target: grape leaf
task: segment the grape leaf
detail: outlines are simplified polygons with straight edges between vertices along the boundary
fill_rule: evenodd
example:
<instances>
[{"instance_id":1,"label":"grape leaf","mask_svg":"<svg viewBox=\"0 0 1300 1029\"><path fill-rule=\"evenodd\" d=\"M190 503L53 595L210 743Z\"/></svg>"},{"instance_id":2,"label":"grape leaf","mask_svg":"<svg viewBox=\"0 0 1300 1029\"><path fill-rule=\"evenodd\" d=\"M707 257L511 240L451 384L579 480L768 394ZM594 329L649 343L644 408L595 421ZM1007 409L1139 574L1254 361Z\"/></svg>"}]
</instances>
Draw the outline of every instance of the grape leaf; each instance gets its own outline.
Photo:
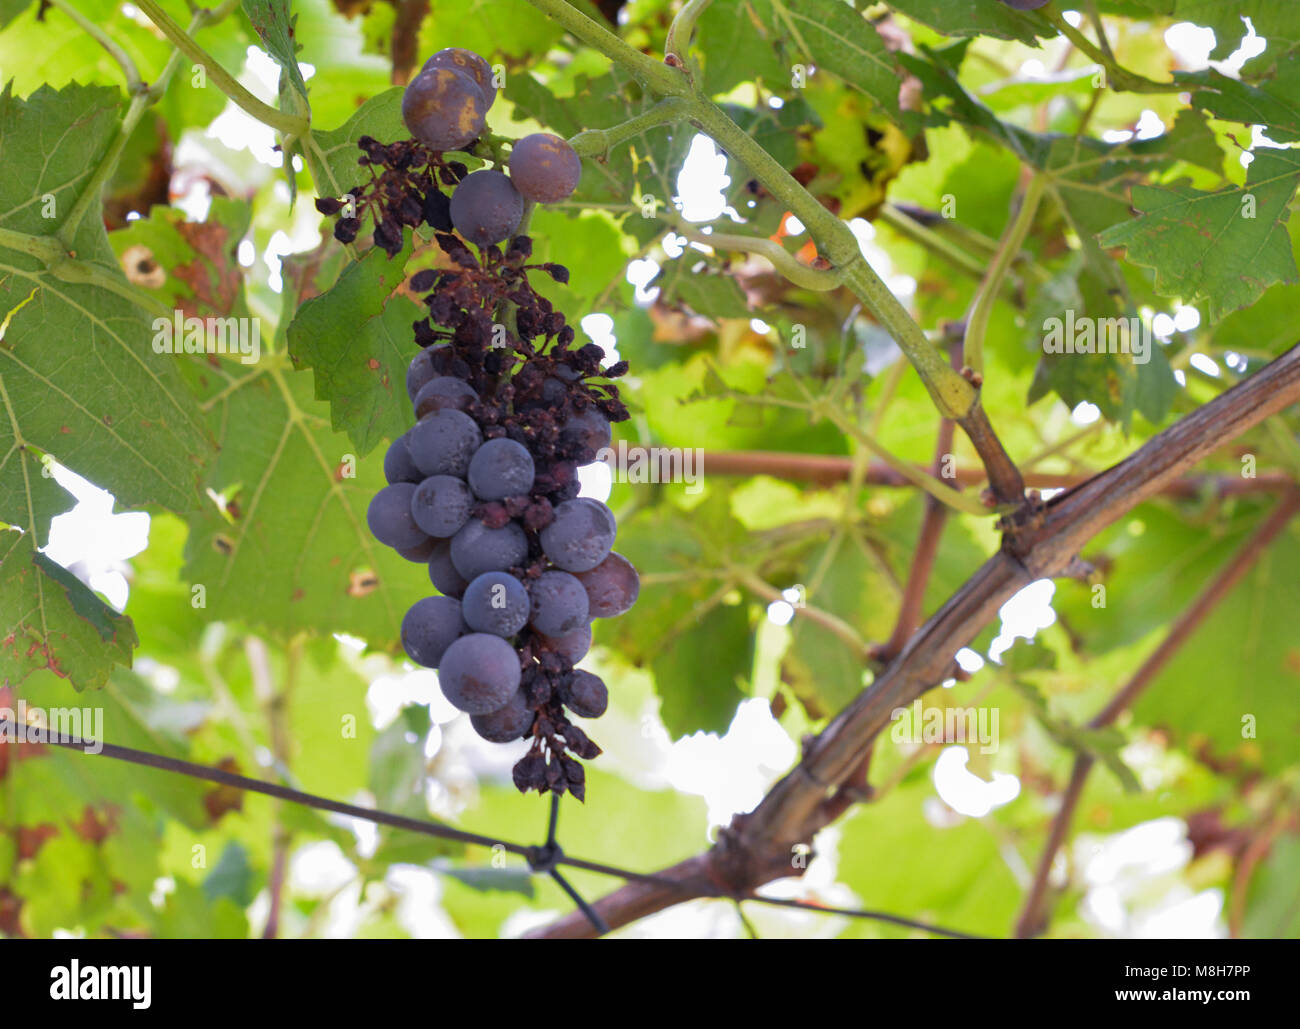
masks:
<instances>
[{"instance_id":1,"label":"grape leaf","mask_svg":"<svg viewBox=\"0 0 1300 1029\"><path fill-rule=\"evenodd\" d=\"M395 644L402 614L412 601L430 590L423 565L409 563L370 537L365 512L372 495L385 485L380 460L357 462L344 438L331 432L321 406L310 398L307 377L290 374L285 359L274 354L253 369L227 365L199 373L195 386L220 438L221 451L208 476L207 487L227 500L227 514L211 503L190 519L191 534L186 551L188 582L205 585L208 616L234 618L288 632L311 628L321 632L347 631L385 648Z\"/></svg>"},{"instance_id":2,"label":"grape leaf","mask_svg":"<svg viewBox=\"0 0 1300 1029\"><path fill-rule=\"evenodd\" d=\"M386 144L410 137L401 115L402 88L393 88L371 97L339 128L331 130L311 130L312 145L306 148L306 155L318 187L329 190L329 195L340 197L370 178L357 164L361 154L356 142L366 134Z\"/></svg>"},{"instance_id":3,"label":"grape leaf","mask_svg":"<svg viewBox=\"0 0 1300 1029\"><path fill-rule=\"evenodd\" d=\"M0 683L17 684L34 671L47 668L68 679L78 688L102 686L115 664L131 665L131 650L138 642L132 620L112 610L75 576L33 549L32 533L0 532L0 610L5 612L0 638Z\"/></svg>"},{"instance_id":4,"label":"grape leaf","mask_svg":"<svg viewBox=\"0 0 1300 1029\"><path fill-rule=\"evenodd\" d=\"M1214 69L1179 75L1179 80L1192 88L1191 98L1193 106L1222 119L1266 127L1269 138L1278 143L1300 141L1300 54L1294 54L1279 62L1274 78L1256 85L1229 77Z\"/></svg>"},{"instance_id":5,"label":"grape leaf","mask_svg":"<svg viewBox=\"0 0 1300 1029\"><path fill-rule=\"evenodd\" d=\"M1277 841L1265 861L1259 866L1251 880L1247 910L1243 928L1245 938L1294 939L1300 936L1300 838L1288 836Z\"/></svg>"},{"instance_id":6,"label":"grape leaf","mask_svg":"<svg viewBox=\"0 0 1300 1029\"><path fill-rule=\"evenodd\" d=\"M412 340L412 324L427 312L406 294L397 292L404 282L406 261L410 253L409 245L393 260L379 248L372 248L361 260L350 265L327 292L303 302L288 329L289 352L296 365L312 368L316 399L330 402L333 429L347 434L363 457L383 439L395 439L407 430L414 420L405 386L405 370L418 349Z\"/></svg>"},{"instance_id":7,"label":"grape leaf","mask_svg":"<svg viewBox=\"0 0 1300 1029\"><path fill-rule=\"evenodd\" d=\"M948 36L989 36L1000 39L1013 40L1037 47L1039 38L1056 36L1056 31L1044 18L1031 12L1019 12L1001 3L987 0L890 0L890 6L901 13Z\"/></svg>"},{"instance_id":8,"label":"grape leaf","mask_svg":"<svg viewBox=\"0 0 1300 1029\"><path fill-rule=\"evenodd\" d=\"M1214 30L1217 44L1209 55L1211 60L1225 60L1237 49L1249 32L1245 19L1249 18L1257 34L1268 40L1267 52L1271 59L1300 44L1300 6L1288 0L1234 0L1226 3L1222 0L1178 0L1177 17Z\"/></svg>"},{"instance_id":9,"label":"grape leaf","mask_svg":"<svg viewBox=\"0 0 1300 1029\"><path fill-rule=\"evenodd\" d=\"M1231 311L1251 305L1273 283L1297 281L1297 270L1286 229L1288 207L1300 181L1300 151L1257 150L1244 187L1205 193L1185 183L1133 187L1133 202L1140 216L1107 229L1098 239L1102 246L1125 246L1130 261L1155 270L1155 290L1162 296L1208 300L1212 321Z\"/></svg>"},{"instance_id":10,"label":"grape leaf","mask_svg":"<svg viewBox=\"0 0 1300 1029\"><path fill-rule=\"evenodd\" d=\"M212 447L175 367L176 358L151 352L155 329L144 310L104 287L57 278L33 256L0 248L0 310L9 315L0 345L0 372L7 394L6 427L25 444L36 447L111 492L128 508L154 502L178 511L192 510L198 502L197 484ZM111 139L118 97L117 90L73 85L58 91L43 87L23 101L7 90L0 97L0 152L6 153L6 175L0 179L0 227L38 237L56 231ZM32 525L43 538L45 522L58 511L47 508L49 492L30 493L13 461L0 467L0 519ZM79 260L95 264L103 274L127 287L107 240L97 209L93 208L72 241Z\"/></svg>"},{"instance_id":11,"label":"grape leaf","mask_svg":"<svg viewBox=\"0 0 1300 1029\"><path fill-rule=\"evenodd\" d=\"M296 55L300 47L295 38L296 15L290 13L290 0L241 0L243 11L256 31L265 49L280 66L283 74L305 100L308 92Z\"/></svg>"}]
</instances>

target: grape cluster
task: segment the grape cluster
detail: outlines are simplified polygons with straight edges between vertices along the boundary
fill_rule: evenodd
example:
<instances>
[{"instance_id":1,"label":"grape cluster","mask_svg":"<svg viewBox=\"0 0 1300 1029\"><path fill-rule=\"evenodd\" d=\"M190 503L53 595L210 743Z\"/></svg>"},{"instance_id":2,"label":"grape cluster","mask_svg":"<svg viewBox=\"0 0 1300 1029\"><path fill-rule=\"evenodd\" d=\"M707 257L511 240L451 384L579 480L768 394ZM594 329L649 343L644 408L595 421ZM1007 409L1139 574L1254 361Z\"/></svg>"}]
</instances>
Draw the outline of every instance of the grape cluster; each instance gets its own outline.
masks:
<instances>
[{"instance_id":1,"label":"grape cluster","mask_svg":"<svg viewBox=\"0 0 1300 1029\"><path fill-rule=\"evenodd\" d=\"M360 163L373 172L369 187L357 186L348 192L357 207L336 223L334 233L341 242L354 242L367 209L374 216L375 243L392 256L401 250L404 228L425 225L442 232L454 231L480 247L501 243L515 235L523 221L526 201L554 203L567 199L577 187L582 171L580 158L566 140L547 132L535 133L514 142L508 161L509 174L495 167L470 172L464 163L444 160L444 151L471 151L486 127L486 114L497 96L491 68L481 56L463 48L446 48L429 59L403 92L402 117L413 138L386 146L367 136L358 141L364 153ZM336 215L345 209L342 199L323 198L315 205L323 214ZM451 187L450 198L442 189Z\"/></svg>"},{"instance_id":2,"label":"grape cluster","mask_svg":"<svg viewBox=\"0 0 1300 1029\"><path fill-rule=\"evenodd\" d=\"M612 380L627 372L626 361L601 369L602 349L594 344L574 347L575 331L528 280L537 271L567 282L568 270L554 263L530 264L532 239L515 233L522 204L512 178L530 198L568 196L581 170L575 153L556 137L538 134L516 143L509 178L497 170L464 174L464 167L442 163L432 144L483 127L466 95L493 100L486 62L465 50L446 50L435 56L408 88L407 122L417 139L386 145L362 139L363 160L386 168L365 198L387 213L409 201L427 213L429 183L445 176L458 182L445 219L429 220L442 255L437 267L414 273L408 284L429 310L412 328L420 349L408 367L405 386L417 421L384 454L385 485L368 506L371 534L410 561L425 563L436 595L418 600L403 617L400 641L411 660L437 670L444 695L489 742L531 739L531 747L513 770L518 789L585 795L585 774L580 761L601 751L569 717L598 718L608 706L607 688L598 676L574 667L591 647L591 620L624 614L636 600L640 584L633 565L613 550L617 525L605 504L580 496L577 470L611 442L611 423L629 417ZM375 237L392 254L403 247L401 226L421 223L401 218L394 246Z\"/></svg>"}]
</instances>

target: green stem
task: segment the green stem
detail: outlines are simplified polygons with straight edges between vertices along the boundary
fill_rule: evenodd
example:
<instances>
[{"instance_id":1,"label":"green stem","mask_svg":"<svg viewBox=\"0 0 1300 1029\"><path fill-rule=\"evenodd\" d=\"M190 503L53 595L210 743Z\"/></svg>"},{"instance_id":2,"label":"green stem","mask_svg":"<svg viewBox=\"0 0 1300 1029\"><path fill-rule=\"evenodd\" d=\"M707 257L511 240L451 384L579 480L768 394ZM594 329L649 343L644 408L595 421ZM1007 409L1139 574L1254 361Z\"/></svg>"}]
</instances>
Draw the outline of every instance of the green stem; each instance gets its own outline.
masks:
<instances>
[{"instance_id":1,"label":"green stem","mask_svg":"<svg viewBox=\"0 0 1300 1029\"><path fill-rule=\"evenodd\" d=\"M1116 90L1130 92L1152 94L1180 92L1187 88L1178 82L1160 83L1132 72L1119 65L1115 59L1092 42L1082 33L1068 23L1058 11L1043 11L1043 16L1076 48L1105 69L1110 83Z\"/></svg>"},{"instance_id":2,"label":"green stem","mask_svg":"<svg viewBox=\"0 0 1300 1029\"><path fill-rule=\"evenodd\" d=\"M661 101L647 111L609 128L582 131L570 138L568 142L580 156L604 159L612 149L650 128L678 121L685 117L690 106L682 97L669 97Z\"/></svg>"},{"instance_id":3,"label":"green stem","mask_svg":"<svg viewBox=\"0 0 1300 1029\"><path fill-rule=\"evenodd\" d=\"M897 233L945 259L955 267L979 279L985 274L986 265L942 235L914 219L902 210L886 203L880 208L879 218Z\"/></svg>"},{"instance_id":4,"label":"green stem","mask_svg":"<svg viewBox=\"0 0 1300 1029\"><path fill-rule=\"evenodd\" d=\"M51 5L62 12L83 30L100 44L121 67L125 76L128 95L133 96L142 91L144 86L135 64L128 54L97 24L86 17L66 0L49 0Z\"/></svg>"},{"instance_id":5,"label":"green stem","mask_svg":"<svg viewBox=\"0 0 1300 1029\"><path fill-rule=\"evenodd\" d=\"M982 375L983 371L983 346L991 313L1009 269L1019 254L1037 211L1047 183L1044 173L1033 173L1022 197L1019 210L1007 229L977 293L967 318L963 360L967 367Z\"/></svg>"},{"instance_id":6,"label":"green stem","mask_svg":"<svg viewBox=\"0 0 1300 1029\"><path fill-rule=\"evenodd\" d=\"M156 0L136 0L136 4L179 51L204 68L208 76L229 99L251 116L288 136L301 136L308 128L310 119L278 110L257 99L204 50L194 40L190 34L171 18Z\"/></svg>"},{"instance_id":7,"label":"green stem","mask_svg":"<svg viewBox=\"0 0 1300 1029\"><path fill-rule=\"evenodd\" d=\"M778 243L768 238L740 234L712 233L706 234L679 218L669 216L665 218L677 233L690 240L720 250L734 250L762 256L790 281L804 288L817 291L829 291L842 285L844 277L840 269L818 270L800 263L797 258Z\"/></svg>"},{"instance_id":8,"label":"green stem","mask_svg":"<svg viewBox=\"0 0 1300 1029\"><path fill-rule=\"evenodd\" d=\"M666 54L674 55L684 62L687 60L690 44L698 19L710 5L713 0L686 0L669 26L664 48Z\"/></svg>"}]
</instances>

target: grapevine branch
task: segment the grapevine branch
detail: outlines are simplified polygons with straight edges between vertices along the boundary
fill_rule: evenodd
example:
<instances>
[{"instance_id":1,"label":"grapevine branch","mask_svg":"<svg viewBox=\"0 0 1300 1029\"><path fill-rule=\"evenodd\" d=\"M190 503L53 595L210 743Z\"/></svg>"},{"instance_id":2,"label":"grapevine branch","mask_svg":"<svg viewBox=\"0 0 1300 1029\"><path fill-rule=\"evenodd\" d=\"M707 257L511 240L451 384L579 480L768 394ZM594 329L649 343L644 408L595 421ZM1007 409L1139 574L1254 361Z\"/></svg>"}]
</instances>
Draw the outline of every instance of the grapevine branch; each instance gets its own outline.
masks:
<instances>
[{"instance_id":1,"label":"grapevine branch","mask_svg":"<svg viewBox=\"0 0 1300 1029\"><path fill-rule=\"evenodd\" d=\"M456 829L438 823L353 805L188 761L80 737L51 737L39 743L93 756L101 756L267 796L317 810L323 810L432 837L504 850L525 858L531 869L550 873L580 907L589 930L608 931L598 913L575 893L554 869L559 865L664 888L690 890L690 898L727 895L714 886L711 891L664 875L647 874L564 855L555 842L555 811L553 807L547 845L539 847L509 842ZM750 895L739 899L765 904L888 922L943 936L955 938L980 938L916 920L875 910L832 908L810 902ZM21 725L0 717L0 726L22 743L26 741Z\"/></svg>"},{"instance_id":2,"label":"grapevine branch","mask_svg":"<svg viewBox=\"0 0 1300 1029\"><path fill-rule=\"evenodd\" d=\"M1300 510L1300 491L1293 488L1278 503L1271 514L1175 622L1166 636L1128 682L1088 724L1090 729L1100 729L1112 724L1154 680L1158 674L1220 602L1226 598L1272 542ZM1076 756L1069 782L1051 826L1048 839L1040 858L1031 887L1016 926L1016 934L1020 939L1037 935L1045 930L1048 918L1048 878L1057 853L1063 844L1084 786L1094 761L1091 755L1081 753Z\"/></svg>"},{"instance_id":3,"label":"grapevine branch","mask_svg":"<svg viewBox=\"0 0 1300 1029\"><path fill-rule=\"evenodd\" d=\"M802 761L774 786L753 811L736 817L709 852L659 874L690 885L725 882L739 895L773 879L797 874L791 862L792 848L807 848L819 830L843 809L832 792L851 776L878 735L889 725L892 711L906 706L947 677L958 649L968 644L1014 594L1033 581L1067 574L1084 544L1111 523L1179 479L1186 470L1240 434L1300 400L1300 347L1299 343L1270 364L1153 437L1129 457L1047 503L1036 520L1025 528L1024 549L1016 554L1004 548L992 557L911 637L901 653L876 677L875 681L805 746ZM637 880L597 902L595 907L613 928L681 902L686 891ZM567 917L538 932L539 936L563 937L584 934L584 924Z\"/></svg>"}]
</instances>

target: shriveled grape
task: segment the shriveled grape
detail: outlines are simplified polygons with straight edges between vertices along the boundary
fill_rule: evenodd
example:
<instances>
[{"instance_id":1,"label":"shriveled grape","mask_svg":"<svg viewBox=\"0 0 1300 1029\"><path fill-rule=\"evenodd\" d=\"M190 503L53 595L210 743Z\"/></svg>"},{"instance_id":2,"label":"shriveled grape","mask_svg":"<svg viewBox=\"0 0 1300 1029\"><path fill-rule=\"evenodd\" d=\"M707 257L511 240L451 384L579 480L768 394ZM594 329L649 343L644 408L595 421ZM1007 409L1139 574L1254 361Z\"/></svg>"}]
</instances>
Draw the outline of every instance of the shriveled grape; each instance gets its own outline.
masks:
<instances>
[{"instance_id":1,"label":"shriveled grape","mask_svg":"<svg viewBox=\"0 0 1300 1029\"><path fill-rule=\"evenodd\" d=\"M454 640L442 656L439 666L439 680L444 695L453 706L472 715L488 714L505 706L520 686L520 659L512 645L500 637L483 633L472 633Z\"/></svg>"},{"instance_id":2,"label":"shriveled grape","mask_svg":"<svg viewBox=\"0 0 1300 1029\"><path fill-rule=\"evenodd\" d=\"M561 426L561 441L570 445L589 449L593 455L602 449L610 446L612 439L612 431L608 418L593 408L589 408L567 419Z\"/></svg>"},{"instance_id":3,"label":"shriveled grape","mask_svg":"<svg viewBox=\"0 0 1300 1029\"><path fill-rule=\"evenodd\" d=\"M560 688L560 696L563 703L578 716L589 718L596 718L604 714L608 705L608 691L604 682L597 676L585 670L575 670L572 675Z\"/></svg>"},{"instance_id":4,"label":"shriveled grape","mask_svg":"<svg viewBox=\"0 0 1300 1029\"><path fill-rule=\"evenodd\" d=\"M616 553L612 553L598 565L589 571L577 573L577 577L584 587L589 599L589 613L591 618L603 618L614 617L627 611L633 606L639 593L639 577L634 567L627 559Z\"/></svg>"}]
</instances>

